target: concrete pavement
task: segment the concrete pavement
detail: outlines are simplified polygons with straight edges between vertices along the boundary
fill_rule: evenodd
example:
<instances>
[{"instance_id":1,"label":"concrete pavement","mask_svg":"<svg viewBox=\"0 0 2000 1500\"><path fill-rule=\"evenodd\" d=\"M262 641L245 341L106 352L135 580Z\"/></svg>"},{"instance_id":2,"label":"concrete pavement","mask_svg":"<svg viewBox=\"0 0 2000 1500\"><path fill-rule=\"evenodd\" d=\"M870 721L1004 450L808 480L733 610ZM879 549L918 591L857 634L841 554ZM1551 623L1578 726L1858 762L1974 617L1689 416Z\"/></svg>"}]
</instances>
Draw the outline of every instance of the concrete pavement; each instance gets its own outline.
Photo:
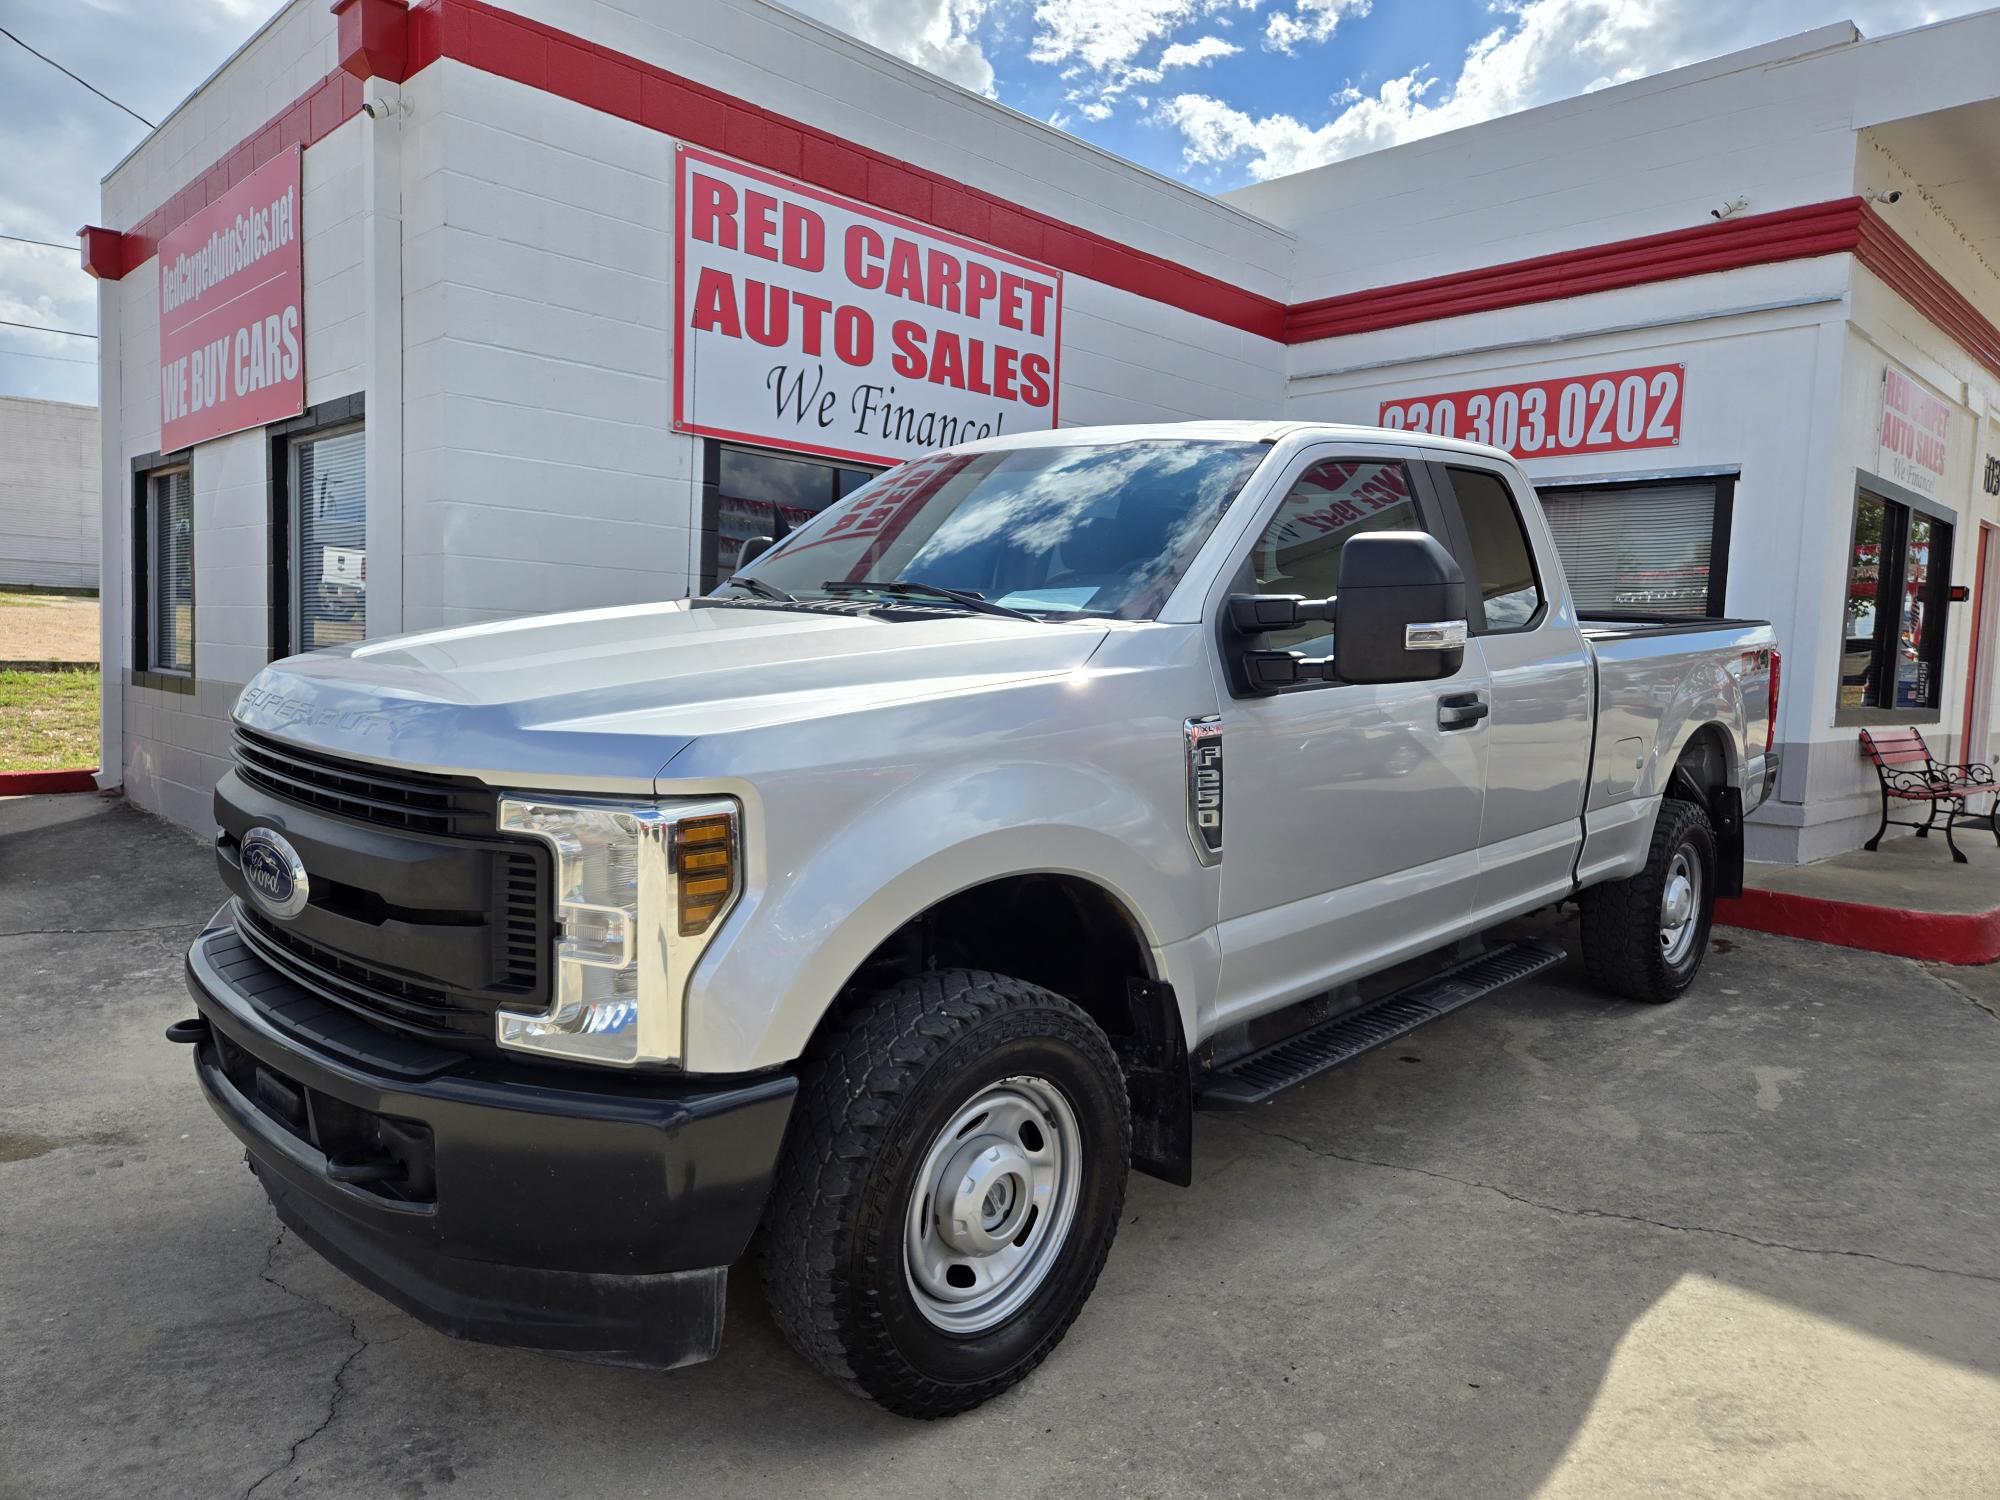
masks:
<instances>
[{"instance_id":1,"label":"concrete pavement","mask_svg":"<svg viewBox=\"0 0 2000 1500\"><path fill-rule=\"evenodd\" d=\"M723 1358L670 1376L601 1369L449 1341L412 1322L287 1240L161 1028L187 1011L179 954L220 898L204 846L120 804L75 797L0 803L0 1496L13 1497L856 1495L1867 1495L1992 1496L2000 1484L2000 989L1985 970L1935 974L1907 961L1725 931L1694 994L1661 1009L1602 1000L1572 967L1464 1011L1251 1114L1201 1117L1193 1189L1134 1179L1125 1223L1096 1296L1059 1350L1025 1386L965 1419L926 1426L888 1417L819 1382L777 1338L747 1273L735 1277Z\"/></svg>"}]
</instances>

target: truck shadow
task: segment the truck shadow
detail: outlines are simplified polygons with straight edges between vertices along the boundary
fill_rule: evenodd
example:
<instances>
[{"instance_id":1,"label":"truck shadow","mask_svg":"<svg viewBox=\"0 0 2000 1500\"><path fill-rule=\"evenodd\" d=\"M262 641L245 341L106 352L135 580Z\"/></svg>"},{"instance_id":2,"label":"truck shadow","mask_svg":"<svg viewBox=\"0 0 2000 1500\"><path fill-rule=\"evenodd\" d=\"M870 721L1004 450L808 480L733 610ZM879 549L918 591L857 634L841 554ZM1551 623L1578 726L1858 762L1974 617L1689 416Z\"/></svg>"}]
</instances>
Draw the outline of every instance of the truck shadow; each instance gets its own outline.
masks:
<instances>
[{"instance_id":1,"label":"truck shadow","mask_svg":"<svg viewBox=\"0 0 2000 1500\"><path fill-rule=\"evenodd\" d=\"M1020 1390L948 1428L950 1449L995 1457L1029 1430L1055 1451L1015 1470L1023 1492L1229 1492L1491 1495L1856 1485L1860 1492L1907 1492L1915 1473L1957 1476L1943 1491L1977 1493L1992 1475L1974 1434L2000 1417L2000 1264L1993 1253L2000 1115L1987 1085L2000 1050L1992 1019L1908 964L1732 933L1693 993L1673 1007L1629 1006L1602 998L1573 963L1241 1115L1202 1115L1196 1184L1184 1193L1136 1178L1120 1240L1091 1306L1057 1355ZM743 1392L776 1379L810 1429L794 1459L891 1488L943 1435L889 1422L802 1386L748 1286L738 1286L724 1360L684 1378L688 1398L734 1426Z\"/></svg>"}]
</instances>

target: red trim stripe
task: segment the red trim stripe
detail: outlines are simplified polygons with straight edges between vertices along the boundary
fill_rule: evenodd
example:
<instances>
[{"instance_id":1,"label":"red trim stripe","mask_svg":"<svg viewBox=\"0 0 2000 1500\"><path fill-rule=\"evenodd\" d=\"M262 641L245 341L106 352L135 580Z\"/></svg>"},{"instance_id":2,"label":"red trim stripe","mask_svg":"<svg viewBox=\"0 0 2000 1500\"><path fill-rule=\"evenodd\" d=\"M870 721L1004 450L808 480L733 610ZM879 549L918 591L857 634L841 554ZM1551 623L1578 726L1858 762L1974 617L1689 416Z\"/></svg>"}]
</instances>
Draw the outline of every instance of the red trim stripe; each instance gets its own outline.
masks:
<instances>
[{"instance_id":1,"label":"red trim stripe","mask_svg":"<svg viewBox=\"0 0 2000 1500\"><path fill-rule=\"evenodd\" d=\"M1865 204L1856 197L1565 251L1407 283L1372 288L1291 306L1286 321L1285 342L1298 343L1573 297L1692 276L1853 250L1858 242Z\"/></svg>"},{"instance_id":2,"label":"red trim stripe","mask_svg":"<svg viewBox=\"0 0 2000 1500\"><path fill-rule=\"evenodd\" d=\"M1966 349L1982 366L2000 375L2000 329L1922 257L1921 252L1895 232L1871 204L1863 203L1855 252L1859 263L1877 275L1897 294Z\"/></svg>"},{"instance_id":3,"label":"red trim stripe","mask_svg":"<svg viewBox=\"0 0 2000 1500\"><path fill-rule=\"evenodd\" d=\"M160 237L221 197L230 187L292 146L303 148L316 143L361 110L362 81L337 68L318 82L124 234L122 266L126 273L156 254Z\"/></svg>"},{"instance_id":4,"label":"red trim stripe","mask_svg":"<svg viewBox=\"0 0 2000 1500\"><path fill-rule=\"evenodd\" d=\"M0 772L0 796L35 795L62 793L91 792L96 791L95 768L38 771Z\"/></svg>"}]
</instances>

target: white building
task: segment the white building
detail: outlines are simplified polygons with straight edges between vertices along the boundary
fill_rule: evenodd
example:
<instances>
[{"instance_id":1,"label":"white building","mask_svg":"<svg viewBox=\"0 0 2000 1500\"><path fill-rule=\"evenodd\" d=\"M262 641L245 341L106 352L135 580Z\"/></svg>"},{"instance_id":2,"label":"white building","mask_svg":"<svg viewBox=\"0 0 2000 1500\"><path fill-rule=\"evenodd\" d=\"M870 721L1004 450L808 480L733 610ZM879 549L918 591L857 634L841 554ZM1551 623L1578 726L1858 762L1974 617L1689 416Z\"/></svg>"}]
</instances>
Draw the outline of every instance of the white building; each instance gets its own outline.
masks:
<instances>
[{"instance_id":1,"label":"white building","mask_svg":"<svg viewBox=\"0 0 2000 1500\"><path fill-rule=\"evenodd\" d=\"M20 397L0 397L0 585L94 590L98 583L101 496L99 413L95 407Z\"/></svg>"},{"instance_id":2,"label":"white building","mask_svg":"<svg viewBox=\"0 0 2000 1500\"><path fill-rule=\"evenodd\" d=\"M106 664L104 778L143 804L203 827L239 687L274 654L349 638L702 590L749 539L829 503L874 467L981 427L1287 414L1449 430L1513 445L1542 487L1586 606L1771 617L1784 644L1783 783L1753 829L1753 856L1800 859L1855 846L1873 830L1875 799L1854 726L1909 720L1953 760L1989 749L2000 598L1985 590L2000 513L2000 11L1870 41L1845 25L1215 198L1170 182L761 0L679 0L641 17L609 0L422 0L301 0L283 10L104 182L104 227L84 231L86 265L102 279Z\"/></svg>"}]
</instances>

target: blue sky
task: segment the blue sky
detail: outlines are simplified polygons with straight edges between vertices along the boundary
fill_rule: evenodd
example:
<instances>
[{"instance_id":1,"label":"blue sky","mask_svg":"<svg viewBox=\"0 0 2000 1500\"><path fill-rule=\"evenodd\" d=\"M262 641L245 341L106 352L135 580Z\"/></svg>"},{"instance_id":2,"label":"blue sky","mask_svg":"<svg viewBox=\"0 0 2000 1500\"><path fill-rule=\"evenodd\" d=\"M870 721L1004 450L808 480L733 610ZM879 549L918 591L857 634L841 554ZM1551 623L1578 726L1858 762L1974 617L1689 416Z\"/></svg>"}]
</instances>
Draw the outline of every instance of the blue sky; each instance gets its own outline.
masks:
<instances>
[{"instance_id":1,"label":"blue sky","mask_svg":"<svg viewBox=\"0 0 2000 1500\"><path fill-rule=\"evenodd\" d=\"M1873 36L1985 7L1994 0L788 0L794 7L930 70L1167 175L1212 192L1489 118L1846 19ZM0 393L95 402L94 342L5 324L94 332L95 287L77 268L73 231L98 217L98 179L145 135L143 126L2 37L0 44L0 218ZM269 0L0 0L0 23L149 119L162 118L278 7ZM664 10L696 0L649 0Z\"/></svg>"}]
</instances>

